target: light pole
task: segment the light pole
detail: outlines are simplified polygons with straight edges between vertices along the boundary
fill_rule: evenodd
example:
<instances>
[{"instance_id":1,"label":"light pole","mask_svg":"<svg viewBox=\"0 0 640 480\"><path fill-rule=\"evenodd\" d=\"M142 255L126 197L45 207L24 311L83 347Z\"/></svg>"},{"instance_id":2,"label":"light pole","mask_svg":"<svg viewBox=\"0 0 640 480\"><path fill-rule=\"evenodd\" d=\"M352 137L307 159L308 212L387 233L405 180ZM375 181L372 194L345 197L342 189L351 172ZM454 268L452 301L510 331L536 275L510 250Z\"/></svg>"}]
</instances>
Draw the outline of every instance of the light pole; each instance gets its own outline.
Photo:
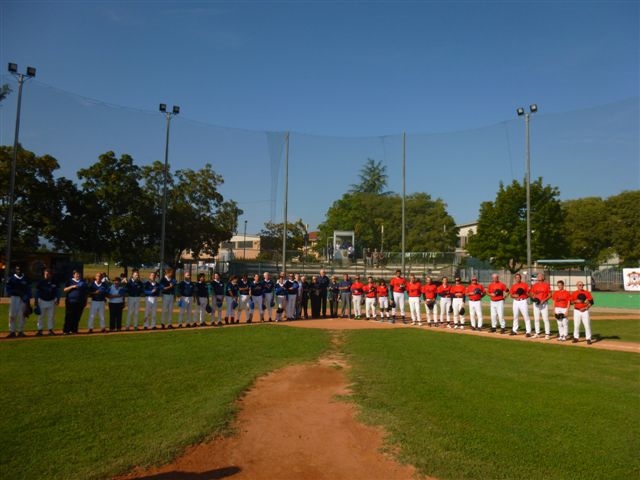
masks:
<instances>
[{"instance_id":1,"label":"light pole","mask_svg":"<svg viewBox=\"0 0 640 480\"><path fill-rule=\"evenodd\" d=\"M4 283L5 293L10 275L12 248L13 222L15 198L15 183L17 159L17 154L19 146L19 134L21 107L22 90L25 79L32 78L36 76L36 69L33 67L27 67L25 75L17 72L18 65L14 63L8 63L8 71L18 79L18 88L17 107L13 152L10 175L9 196L9 204L7 220L7 232L5 262Z\"/></svg>"},{"instance_id":2,"label":"light pole","mask_svg":"<svg viewBox=\"0 0 640 480\"><path fill-rule=\"evenodd\" d=\"M247 224L247 220L245 220L244 223L244 227L243 246L243 260L246 260L246 240Z\"/></svg>"},{"instance_id":3,"label":"light pole","mask_svg":"<svg viewBox=\"0 0 640 480\"><path fill-rule=\"evenodd\" d=\"M384 226L382 223L381 228L381 247L380 252L382 252L384 251L383 246L384 248Z\"/></svg>"},{"instance_id":4,"label":"light pole","mask_svg":"<svg viewBox=\"0 0 640 480\"><path fill-rule=\"evenodd\" d=\"M531 208L530 189L530 115L538 111L537 104L531 104L529 107L529 112L525 112L525 109L521 107L516 110L518 116L524 116L525 122L525 161L526 171L525 175L526 191L526 237L527 259L527 282L531 283L531 229L531 225L530 212Z\"/></svg>"},{"instance_id":5,"label":"light pole","mask_svg":"<svg viewBox=\"0 0 640 480\"><path fill-rule=\"evenodd\" d=\"M180 107L174 105L172 111L168 111L166 104L159 104L159 111L166 116L166 132L165 155L164 169L163 188L162 217L161 226L161 237L160 268L160 278L164 275L165 244L166 236L166 221L167 199L168 164L169 145L170 122L172 117L180 113Z\"/></svg>"}]
</instances>

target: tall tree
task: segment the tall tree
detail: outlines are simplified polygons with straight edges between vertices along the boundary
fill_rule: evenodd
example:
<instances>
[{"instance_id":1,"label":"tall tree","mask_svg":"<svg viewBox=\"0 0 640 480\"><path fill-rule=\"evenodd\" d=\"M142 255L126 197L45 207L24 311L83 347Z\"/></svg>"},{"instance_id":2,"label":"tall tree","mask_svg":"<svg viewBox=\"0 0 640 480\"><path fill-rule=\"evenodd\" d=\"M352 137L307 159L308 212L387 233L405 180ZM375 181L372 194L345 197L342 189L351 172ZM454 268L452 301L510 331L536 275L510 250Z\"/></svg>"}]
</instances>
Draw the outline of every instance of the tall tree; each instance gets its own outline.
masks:
<instances>
[{"instance_id":1,"label":"tall tree","mask_svg":"<svg viewBox=\"0 0 640 480\"><path fill-rule=\"evenodd\" d=\"M261 241L260 246L261 250L260 254L260 258L264 260L273 259L280 259L282 255L283 232L284 228L284 223L266 222L260 233L260 237ZM304 245L304 239L307 232L306 227L302 220L300 219L287 224L287 251L298 251L302 249Z\"/></svg>"},{"instance_id":2,"label":"tall tree","mask_svg":"<svg viewBox=\"0 0 640 480\"><path fill-rule=\"evenodd\" d=\"M526 266L527 255L526 240L526 187L515 180L506 188L501 182L495 201L481 203L477 234L471 236L467 247L470 254L482 260L488 261L497 267L507 269L514 273ZM566 255L568 251L563 233L563 218L558 189L550 186L543 186L541 177L530 185L531 201L531 230L532 260L547 258L560 258Z\"/></svg>"},{"instance_id":3,"label":"tall tree","mask_svg":"<svg viewBox=\"0 0 640 480\"><path fill-rule=\"evenodd\" d=\"M82 182L82 205L79 205L79 211L73 213L84 220L83 225L78 225L87 249L98 255L106 255L126 265L136 265L146 260L142 254L149 251L150 237L144 221L148 200L140 187L141 171L131 156L124 154L117 158L112 150L101 155L96 163L87 168L78 170L77 176Z\"/></svg>"},{"instance_id":4,"label":"tall tree","mask_svg":"<svg viewBox=\"0 0 640 480\"><path fill-rule=\"evenodd\" d=\"M347 193L330 207L326 215L326 220L320 226L320 249L332 236L334 230L355 230L355 248L359 252L364 248L382 248L386 251L401 251L401 208L402 200L400 196L391 194L383 196L367 193ZM406 251L454 251L456 241L456 232L454 219L446 212L446 205L440 200L432 200L427 193L416 193L406 197ZM384 227L384 245L382 245L382 231Z\"/></svg>"},{"instance_id":5,"label":"tall tree","mask_svg":"<svg viewBox=\"0 0 640 480\"><path fill-rule=\"evenodd\" d=\"M567 242L569 256L573 258L581 258L586 260L589 265L593 267L611 255L611 233L608 223L602 220L609 218L604 200L599 197L588 197L580 199L569 200L562 203L562 208L565 228L563 232Z\"/></svg>"},{"instance_id":6,"label":"tall tree","mask_svg":"<svg viewBox=\"0 0 640 480\"><path fill-rule=\"evenodd\" d=\"M388 176L386 173L386 166L381 163L383 162L368 158L365 164L361 169L359 173L360 183L351 185L350 193L366 193L371 194L384 195L388 193L384 191L387 185Z\"/></svg>"},{"instance_id":7,"label":"tall tree","mask_svg":"<svg viewBox=\"0 0 640 480\"><path fill-rule=\"evenodd\" d=\"M640 190L633 191L625 191L606 200L606 213L607 223L611 236L611 243L613 251L620 257L622 265L627 266L637 266L640 261L640 220Z\"/></svg>"},{"instance_id":8,"label":"tall tree","mask_svg":"<svg viewBox=\"0 0 640 480\"><path fill-rule=\"evenodd\" d=\"M19 145L16 166L12 244L14 250L18 252L32 251L41 247L44 239L54 239L58 230L63 209L63 199L59 185L63 184L65 179L55 180L54 173L59 167L58 161L50 155L39 156L32 152L22 149ZM3 252L6 245L7 222L9 206L9 188L10 172L13 155L13 148L8 146L0 146L0 191L3 195L0 200L0 236L3 246Z\"/></svg>"}]
</instances>

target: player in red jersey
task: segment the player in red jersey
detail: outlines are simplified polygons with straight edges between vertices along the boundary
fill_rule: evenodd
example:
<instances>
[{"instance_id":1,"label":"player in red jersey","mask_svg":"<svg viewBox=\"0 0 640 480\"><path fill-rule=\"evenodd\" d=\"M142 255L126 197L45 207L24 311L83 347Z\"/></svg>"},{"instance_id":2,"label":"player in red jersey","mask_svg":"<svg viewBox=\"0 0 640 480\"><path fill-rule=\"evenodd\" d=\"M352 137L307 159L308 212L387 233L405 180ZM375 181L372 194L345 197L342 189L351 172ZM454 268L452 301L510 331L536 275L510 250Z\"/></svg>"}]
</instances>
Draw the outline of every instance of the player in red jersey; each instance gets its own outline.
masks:
<instances>
[{"instance_id":1,"label":"player in red jersey","mask_svg":"<svg viewBox=\"0 0 640 480\"><path fill-rule=\"evenodd\" d=\"M568 312L571 299L571 295L569 291L565 289L565 285L564 281L560 280L557 283L557 290L554 291L552 295L552 299L554 303L554 311L558 326L558 341L566 341L568 334Z\"/></svg>"},{"instance_id":2,"label":"player in red jersey","mask_svg":"<svg viewBox=\"0 0 640 480\"><path fill-rule=\"evenodd\" d=\"M511 335L517 335L519 324L519 315L522 314L525 324L526 337L531 337L531 324L528 312L528 305L527 300L529 296L529 286L524 282L522 282L520 273L514 275L515 282L511 287L509 292L513 300L513 323Z\"/></svg>"},{"instance_id":3,"label":"player in red jersey","mask_svg":"<svg viewBox=\"0 0 640 480\"><path fill-rule=\"evenodd\" d=\"M410 274L410 280L407 284L407 291L409 303L412 325L422 325L420 311L420 299L422 291L422 286L419 280L417 280L415 274Z\"/></svg>"},{"instance_id":4,"label":"player in red jersey","mask_svg":"<svg viewBox=\"0 0 640 480\"><path fill-rule=\"evenodd\" d=\"M453 298L452 301L452 305L454 320L454 329L464 329L464 312L465 314L464 305L466 289L462 284L460 277L455 277L455 284L451 287L450 292Z\"/></svg>"},{"instance_id":5,"label":"player in red jersey","mask_svg":"<svg viewBox=\"0 0 640 480\"><path fill-rule=\"evenodd\" d=\"M573 320L574 322L573 343L577 343L579 340L581 323L584 324L586 341L589 346L592 342L591 335L590 316L589 309L594 303L592 295L590 292L584 289L584 283L580 281L576 283L577 290L571 293L571 302L574 306L574 315Z\"/></svg>"},{"instance_id":6,"label":"player in red jersey","mask_svg":"<svg viewBox=\"0 0 640 480\"><path fill-rule=\"evenodd\" d=\"M396 309L399 308L403 323L405 323L405 293L407 284L406 279L402 277L401 270L396 270L395 277L391 279L389 283L393 293L393 299L396 307L392 307L392 315L395 321L396 317Z\"/></svg>"},{"instance_id":7,"label":"player in red jersey","mask_svg":"<svg viewBox=\"0 0 640 480\"><path fill-rule=\"evenodd\" d=\"M487 289L491 302L491 332L495 334L499 322L501 329L500 333L503 334L506 332L506 323L504 317L504 300L508 290L507 286L503 283L499 281L499 276L496 274L492 274L492 280Z\"/></svg>"},{"instance_id":8,"label":"player in red jersey","mask_svg":"<svg viewBox=\"0 0 640 480\"><path fill-rule=\"evenodd\" d=\"M422 293L424 298L424 302L427 322L430 327L434 324L437 326L438 322L437 308L436 304L437 292L437 285L433 283L432 278L428 276L425 281L425 283L422 287Z\"/></svg>"},{"instance_id":9,"label":"player in red jersey","mask_svg":"<svg viewBox=\"0 0 640 480\"><path fill-rule=\"evenodd\" d=\"M537 276L536 281L531 287L530 294L533 304L535 338L538 338L540 334L540 317L542 317L545 333L545 339L550 340L550 325L548 311L548 301L551 297L551 289L549 284L545 281L545 277L543 273L539 273Z\"/></svg>"},{"instance_id":10,"label":"player in red jersey","mask_svg":"<svg viewBox=\"0 0 640 480\"><path fill-rule=\"evenodd\" d=\"M383 321L383 318L386 312L386 318L389 319L390 317L389 300L388 296L389 292L385 280L381 279L378 284L376 293L380 310L380 321Z\"/></svg>"},{"instance_id":11,"label":"player in red jersey","mask_svg":"<svg viewBox=\"0 0 640 480\"><path fill-rule=\"evenodd\" d=\"M377 292L377 287L374 282L373 277L369 276L368 279L368 283L364 286L363 291L365 298L365 316L366 320L375 319L375 308Z\"/></svg>"},{"instance_id":12,"label":"player in red jersey","mask_svg":"<svg viewBox=\"0 0 640 480\"><path fill-rule=\"evenodd\" d=\"M355 279L351 286L352 300L353 307L354 311L354 319L360 319L361 317L362 304L364 284L360 280L360 276L356 275Z\"/></svg>"},{"instance_id":13,"label":"player in red jersey","mask_svg":"<svg viewBox=\"0 0 640 480\"><path fill-rule=\"evenodd\" d=\"M479 283L477 277L473 276L471 280L471 283L467 286L466 293L469 299L469 317L472 330L481 331L483 322L481 304L482 297L485 295L485 290L483 285Z\"/></svg>"},{"instance_id":14,"label":"player in red jersey","mask_svg":"<svg viewBox=\"0 0 640 480\"><path fill-rule=\"evenodd\" d=\"M450 314L449 310L451 307L451 302L450 289L451 287L448 283L448 278L443 276L441 285L437 288L437 292L440 297L440 326L447 326L447 328L451 328L450 321ZM445 315L446 317L446 323L445 320Z\"/></svg>"}]
</instances>

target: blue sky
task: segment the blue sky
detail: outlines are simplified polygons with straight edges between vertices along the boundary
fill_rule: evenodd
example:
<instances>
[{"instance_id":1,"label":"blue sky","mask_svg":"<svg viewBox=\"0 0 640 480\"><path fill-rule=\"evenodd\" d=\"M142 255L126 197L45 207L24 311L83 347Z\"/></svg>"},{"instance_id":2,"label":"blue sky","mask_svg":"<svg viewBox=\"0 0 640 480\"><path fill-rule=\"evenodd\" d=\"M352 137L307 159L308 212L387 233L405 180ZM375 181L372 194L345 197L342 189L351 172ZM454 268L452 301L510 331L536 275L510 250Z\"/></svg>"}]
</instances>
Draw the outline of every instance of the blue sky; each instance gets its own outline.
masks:
<instances>
[{"instance_id":1,"label":"blue sky","mask_svg":"<svg viewBox=\"0 0 640 480\"><path fill-rule=\"evenodd\" d=\"M250 233L259 231L267 219L282 220L282 157L274 158L266 132L290 132L289 220L300 218L313 229L323 220L328 206L357 181L357 172L369 156L383 161L388 169L390 190L400 191L401 132L407 132L407 192L424 191L446 202L457 223L475 221L480 202L494 199L499 183L522 179L524 167L524 123L515 114L515 107L537 103L541 110L532 117L532 176L561 189L561 198L614 195L623 190L640 188L638 100L640 86L640 3L636 1L443 2L170 2L0 1L0 62L3 70L2 83L16 84L5 72L8 61L38 67L37 78L25 85L21 134L23 146L40 154L51 153L61 162L60 174L74 179L76 170L92 163L106 150L132 154L141 165L164 157L164 120L157 111L157 103L180 104L182 113L172 121L170 162L173 168L198 168L207 161L224 176L223 194L240 202ZM0 106L0 143L11 144L14 138L15 94Z\"/></svg>"}]
</instances>

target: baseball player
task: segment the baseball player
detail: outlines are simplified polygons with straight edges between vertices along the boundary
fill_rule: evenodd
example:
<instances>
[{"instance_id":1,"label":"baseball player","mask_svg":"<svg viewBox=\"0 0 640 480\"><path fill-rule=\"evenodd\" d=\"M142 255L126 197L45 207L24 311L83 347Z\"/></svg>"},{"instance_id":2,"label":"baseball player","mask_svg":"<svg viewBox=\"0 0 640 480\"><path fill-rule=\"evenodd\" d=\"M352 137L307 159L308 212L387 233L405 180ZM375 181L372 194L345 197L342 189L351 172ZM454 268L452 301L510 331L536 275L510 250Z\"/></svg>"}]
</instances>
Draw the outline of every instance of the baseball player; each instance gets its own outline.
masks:
<instances>
[{"instance_id":1,"label":"baseball player","mask_svg":"<svg viewBox=\"0 0 640 480\"><path fill-rule=\"evenodd\" d=\"M156 330L157 310L158 298L161 294L161 285L156 280L156 273L152 271L149 275L149 280L144 285L144 293L146 296L143 327L146 331L147 327Z\"/></svg>"},{"instance_id":2,"label":"baseball player","mask_svg":"<svg viewBox=\"0 0 640 480\"><path fill-rule=\"evenodd\" d=\"M9 314L9 333L6 338L12 338L17 336L24 337L25 311L30 308L31 290L31 285L29 280L22 271L20 266L16 266L14 270L14 274L9 278L6 289L10 297Z\"/></svg>"},{"instance_id":3,"label":"baseball player","mask_svg":"<svg viewBox=\"0 0 640 480\"><path fill-rule=\"evenodd\" d=\"M286 313L285 311L287 303L287 287L284 272L281 272L277 281L274 288L275 292L277 309L276 310L276 317L275 321L280 322L283 317L284 312L286 318Z\"/></svg>"},{"instance_id":4,"label":"baseball player","mask_svg":"<svg viewBox=\"0 0 640 480\"><path fill-rule=\"evenodd\" d=\"M452 305L451 291L451 287L448 283L448 278L443 276L441 285L437 287L437 292L440 297L440 325L444 327L446 325L447 328L452 328L450 324L450 309ZM445 320L445 315L446 317L446 323Z\"/></svg>"},{"instance_id":5,"label":"baseball player","mask_svg":"<svg viewBox=\"0 0 640 480\"><path fill-rule=\"evenodd\" d=\"M65 321L63 329L63 334L68 335L77 334L82 313L86 305L87 299L87 285L81 277L79 271L74 270L72 278L67 282L63 291L66 295L65 302Z\"/></svg>"},{"instance_id":6,"label":"baseball player","mask_svg":"<svg viewBox=\"0 0 640 480\"><path fill-rule=\"evenodd\" d=\"M473 276L469 285L467 286L466 293L469 299L469 315L471 327L475 331L481 331L482 329L483 321L481 303L482 298L485 296L485 290L483 285L479 283L477 277Z\"/></svg>"},{"instance_id":7,"label":"baseball player","mask_svg":"<svg viewBox=\"0 0 640 480\"><path fill-rule=\"evenodd\" d=\"M261 306L260 317L261 315L261 322L264 318L264 313L267 312L267 316L268 322L272 322L272 310L274 306L274 289L275 285L273 281L270 276L270 272L264 272L263 277L262 283L263 291L263 302Z\"/></svg>"},{"instance_id":8,"label":"baseball player","mask_svg":"<svg viewBox=\"0 0 640 480\"><path fill-rule=\"evenodd\" d=\"M54 314L55 306L59 304L60 298L59 289L57 284L54 280L50 269L46 268L43 273L43 279L38 282L35 288L34 301L35 310L38 315L37 322L37 336L43 335L44 323L47 322L48 332L49 335L55 335L54 328Z\"/></svg>"},{"instance_id":9,"label":"baseball player","mask_svg":"<svg viewBox=\"0 0 640 480\"><path fill-rule=\"evenodd\" d=\"M121 278L116 276L112 284L108 288L106 295L109 309L109 331L121 331L122 327L122 317L124 306L124 301L125 289L121 283Z\"/></svg>"},{"instance_id":10,"label":"baseball player","mask_svg":"<svg viewBox=\"0 0 640 480\"><path fill-rule=\"evenodd\" d=\"M576 284L577 290L571 294L571 302L574 306L574 315L573 320L574 322L573 343L578 343L580 334L580 327L581 323L584 324L585 334L587 344L592 345L590 318L589 310L594 302L592 295L590 292L584 289L584 283L580 281Z\"/></svg>"},{"instance_id":11,"label":"baseball player","mask_svg":"<svg viewBox=\"0 0 640 480\"><path fill-rule=\"evenodd\" d=\"M395 321L396 317L396 308L399 308L403 323L406 323L405 318L405 293L407 284L406 280L402 276L402 272L398 269L395 273L395 277L391 279L389 283L392 290L393 299L396 306L392 308L392 315Z\"/></svg>"},{"instance_id":12,"label":"baseball player","mask_svg":"<svg viewBox=\"0 0 640 480\"><path fill-rule=\"evenodd\" d=\"M222 327L223 321L223 303L225 292L224 284L221 280L218 272L215 272L211 282L212 302L211 323L212 325L216 324L216 316L217 318L217 325Z\"/></svg>"},{"instance_id":13,"label":"baseball player","mask_svg":"<svg viewBox=\"0 0 640 480\"><path fill-rule=\"evenodd\" d=\"M571 299L571 295L569 291L565 289L565 285L564 281L560 280L557 283L557 290L553 292L552 299L554 303L554 312L558 327L558 340L563 342L567 340L568 334L568 312Z\"/></svg>"},{"instance_id":14,"label":"baseball player","mask_svg":"<svg viewBox=\"0 0 640 480\"><path fill-rule=\"evenodd\" d=\"M389 299L388 296L389 293L388 288L384 279L381 279L377 287L376 293L380 310L380 321L384 321L383 320L385 313L388 320L390 317Z\"/></svg>"},{"instance_id":15,"label":"baseball player","mask_svg":"<svg viewBox=\"0 0 640 480\"><path fill-rule=\"evenodd\" d=\"M377 287L374 282L373 277L369 276L368 279L368 283L364 286L363 291L365 298L365 316L366 320L375 319L376 314L375 310L377 291Z\"/></svg>"},{"instance_id":16,"label":"baseball player","mask_svg":"<svg viewBox=\"0 0 640 480\"><path fill-rule=\"evenodd\" d=\"M431 277L427 275L425 283L422 287L422 293L424 298L424 302L427 324L430 326L438 324L438 318L436 302L437 294L437 285L433 282Z\"/></svg>"},{"instance_id":17,"label":"baseball player","mask_svg":"<svg viewBox=\"0 0 640 480\"><path fill-rule=\"evenodd\" d=\"M286 308L286 312L287 320L290 321L295 320L295 310L296 304L298 297L298 292L300 287L298 283L295 279L295 275L291 272L288 279L285 282L286 291L287 295Z\"/></svg>"},{"instance_id":18,"label":"baseball player","mask_svg":"<svg viewBox=\"0 0 640 480\"><path fill-rule=\"evenodd\" d=\"M501 328L500 333L503 334L506 332L506 324L504 316L504 303L505 295L508 291L507 286L499 280L499 276L496 274L492 274L492 280L487 289L491 302L490 301L491 324L491 332L495 333L499 322L500 328Z\"/></svg>"},{"instance_id":19,"label":"baseball player","mask_svg":"<svg viewBox=\"0 0 640 480\"><path fill-rule=\"evenodd\" d=\"M196 315L195 313L194 324L201 326L207 326L206 320L207 314L213 311L209 302L209 286L206 281L206 277L204 273L200 273L198 276L198 281L195 287L195 297L197 302Z\"/></svg>"},{"instance_id":20,"label":"baseball player","mask_svg":"<svg viewBox=\"0 0 640 480\"><path fill-rule=\"evenodd\" d=\"M255 274L251 283L250 286L251 301L253 302L254 306L258 306L258 308L260 315L260 322L264 322L263 314L264 292L263 282L261 279L259 274ZM251 315L251 320L253 316L253 309Z\"/></svg>"},{"instance_id":21,"label":"baseball player","mask_svg":"<svg viewBox=\"0 0 640 480\"><path fill-rule=\"evenodd\" d=\"M534 325L534 338L539 338L540 334L540 317L542 317L545 333L545 339L550 340L550 326L548 310L548 301L551 297L551 289L549 284L545 281L545 277L543 273L538 273L536 281L531 287L530 294L533 303Z\"/></svg>"},{"instance_id":22,"label":"baseball player","mask_svg":"<svg viewBox=\"0 0 640 480\"><path fill-rule=\"evenodd\" d=\"M360 276L356 275L355 280L351 285L351 291L352 299L354 314L354 318L357 320L361 318L362 302L363 298L363 294L364 284L360 280Z\"/></svg>"},{"instance_id":23,"label":"baseball player","mask_svg":"<svg viewBox=\"0 0 640 480\"><path fill-rule=\"evenodd\" d=\"M135 331L138 330L138 326L141 300L145 293L145 289L144 284L140 278L138 269L133 269L131 279L126 283L125 287L128 298L127 310L127 315L125 325L125 330L129 330L132 324Z\"/></svg>"},{"instance_id":24,"label":"baseball player","mask_svg":"<svg viewBox=\"0 0 640 480\"><path fill-rule=\"evenodd\" d=\"M245 315L245 322L249 324L251 319L249 310L250 297L250 287L248 277L246 273L241 276L238 282L238 291L239 295L238 304L238 323L240 322L243 311Z\"/></svg>"},{"instance_id":25,"label":"baseball player","mask_svg":"<svg viewBox=\"0 0 640 480\"><path fill-rule=\"evenodd\" d=\"M191 275L188 271L184 273L184 279L178 283L176 288L178 296L180 297L178 301L179 309L178 327L183 328L183 316L186 315L186 319L185 324L188 329L195 325L195 320L193 317L193 303L196 292L196 285L191 280Z\"/></svg>"},{"instance_id":26,"label":"baseball player","mask_svg":"<svg viewBox=\"0 0 640 480\"><path fill-rule=\"evenodd\" d=\"M235 275L230 277L229 281L226 286L225 291L226 315L224 320L225 324L235 324L239 323L239 318L235 320L235 311L238 306L238 298L239 292L238 283L238 279Z\"/></svg>"},{"instance_id":27,"label":"baseball player","mask_svg":"<svg viewBox=\"0 0 640 480\"><path fill-rule=\"evenodd\" d=\"M513 300L513 323L510 335L517 335L519 327L519 315L522 314L525 324L525 333L526 337L531 337L531 324L528 310L529 286L524 282L522 282L520 273L514 275L515 282L510 288L509 292Z\"/></svg>"},{"instance_id":28,"label":"baseball player","mask_svg":"<svg viewBox=\"0 0 640 480\"><path fill-rule=\"evenodd\" d=\"M101 333L106 333L105 322L105 302L108 291L108 284L104 281L101 273L96 273L94 280L88 287L88 294L91 299L88 321L88 332L89 334L93 333L93 329L94 319L96 315L99 317L99 324L101 329Z\"/></svg>"},{"instance_id":29,"label":"baseball player","mask_svg":"<svg viewBox=\"0 0 640 480\"><path fill-rule=\"evenodd\" d=\"M345 273L341 282L339 282L339 287L341 307L341 318L351 318L351 312L352 308L351 305L352 300L351 291L352 282L349 277L348 273ZM345 311L347 311L347 317L345 315Z\"/></svg>"},{"instance_id":30,"label":"baseball player","mask_svg":"<svg viewBox=\"0 0 640 480\"><path fill-rule=\"evenodd\" d=\"M163 329L166 327L173 330L172 320L173 316L173 308L175 293L176 281L174 277L174 272L172 268L167 268L165 275L160 281L162 300L161 323Z\"/></svg>"},{"instance_id":31,"label":"baseball player","mask_svg":"<svg viewBox=\"0 0 640 480\"><path fill-rule=\"evenodd\" d=\"M462 285L460 276L455 278L455 284L450 288L450 293L453 298L452 301L452 305L454 321L454 329L464 329L464 317L465 311L464 307L465 301L466 288Z\"/></svg>"},{"instance_id":32,"label":"baseball player","mask_svg":"<svg viewBox=\"0 0 640 480\"><path fill-rule=\"evenodd\" d=\"M420 301L422 293L422 285L420 281L416 279L416 275L410 274L409 281L406 285L406 289L408 296L408 300L412 324L413 325L422 325L420 309Z\"/></svg>"}]
</instances>

